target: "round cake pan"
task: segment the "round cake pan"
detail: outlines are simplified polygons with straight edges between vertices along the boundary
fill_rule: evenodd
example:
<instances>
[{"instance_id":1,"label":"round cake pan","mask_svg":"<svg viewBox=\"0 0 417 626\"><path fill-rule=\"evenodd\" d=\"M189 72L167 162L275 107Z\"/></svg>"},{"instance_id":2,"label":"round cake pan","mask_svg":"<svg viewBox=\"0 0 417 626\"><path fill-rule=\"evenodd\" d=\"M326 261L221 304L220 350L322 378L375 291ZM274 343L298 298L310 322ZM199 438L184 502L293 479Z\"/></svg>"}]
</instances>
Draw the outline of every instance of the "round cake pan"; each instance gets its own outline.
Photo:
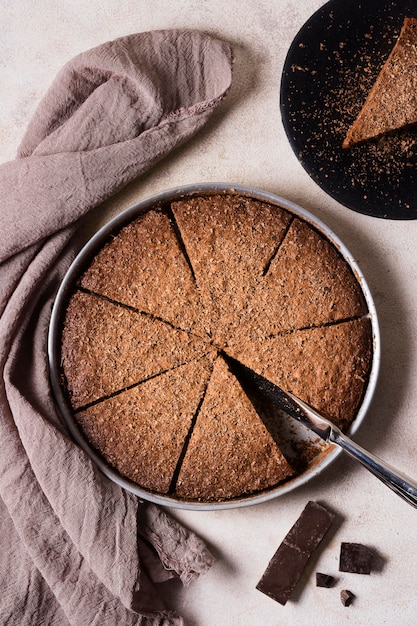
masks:
<instances>
[{"instance_id":1,"label":"round cake pan","mask_svg":"<svg viewBox=\"0 0 417 626\"><path fill-rule=\"evenodd\" d=\"M163 192L141 201L126 209L110 221L91 238L81 250L71 265L64 278L56 297L52 312L48 340L48 352L52 390L58 409L74 440L87 454L104 474L118 485L135 494L141 499L167 506L185 509L204 510L227 509L257 504L285 494L306 483L321 472L332 463L341 452L341 448L329 446L315 458L305 471L289 481L267 491L228 501L214 502L201 502L180 500L170 496L156 494L148 491L122 476L109 465L88 443L78 426L61 383L60 358L60 349L62 322L68 299L80 274L111 234L118 232L121 228L144 212L178 199L196 195L210 195L215 193L236 194L247 196L281 207L311 224L337 248L354 273L361 286L367 305L372 326L373 346L372 362L369 380L362 402L348 433L352 437L365 417L375 390L380 364L380 337L377 315L373 299L366 281L358 265L342 241L320 220L306 210L283 198L268 192L245 186L221 183L205 183L180 187Z\"/></svg>"}]
</instances>

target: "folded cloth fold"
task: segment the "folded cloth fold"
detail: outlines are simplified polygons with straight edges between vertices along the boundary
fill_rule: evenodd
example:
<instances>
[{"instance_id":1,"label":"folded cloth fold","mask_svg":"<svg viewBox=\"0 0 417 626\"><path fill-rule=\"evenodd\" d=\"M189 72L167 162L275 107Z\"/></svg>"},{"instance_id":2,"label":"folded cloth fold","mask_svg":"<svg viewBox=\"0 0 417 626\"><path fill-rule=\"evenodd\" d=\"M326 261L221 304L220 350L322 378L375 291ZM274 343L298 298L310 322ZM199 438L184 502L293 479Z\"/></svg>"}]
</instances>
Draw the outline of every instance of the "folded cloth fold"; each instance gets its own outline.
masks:
<instances>
[{"instance_id":1,"label":"folded cloth fold","mask_svg":"<svg viewBox=\"0 0 417 626\"><path fill-rule=\"evenodd\" d=\"M0 215L2 230L0 241L0 507L2 530L0 534L0 612L4 623L22 626L40 624L111 625L182 625L183 619L163 606L157 584L175 575L185 584L209 568L214 560L202 541L153 504L145 504L105 478L71 440L57 414L50 390L46 344L51 308L59 283L77 251L77 234L83 226L83 216L199 131L228 92L232 77L232 53L229 44L197 31L166 30L132 35L104 44L77 56L62 68L31 120L15 160L0 166Z\"/></svg>"}]
</instances>

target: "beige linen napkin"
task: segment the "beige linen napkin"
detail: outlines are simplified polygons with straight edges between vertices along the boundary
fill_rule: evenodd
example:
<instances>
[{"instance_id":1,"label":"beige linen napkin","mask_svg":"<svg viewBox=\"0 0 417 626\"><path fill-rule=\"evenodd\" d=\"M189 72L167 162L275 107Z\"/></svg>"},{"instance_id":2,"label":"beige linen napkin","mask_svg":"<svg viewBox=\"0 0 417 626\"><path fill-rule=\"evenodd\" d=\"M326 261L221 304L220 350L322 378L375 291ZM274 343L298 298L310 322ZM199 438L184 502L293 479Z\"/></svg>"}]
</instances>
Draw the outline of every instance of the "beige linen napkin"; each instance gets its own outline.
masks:
<instances>
[{"instance_id":1,"label":"beige linen napkin","mask_svg":"<svg viewBox=\"0 0 417 626\"><path fill-rule=\"evenodd\" d=\"M228 44L199 32L166 30L132 35L112 41L77 56L61 70L32 118L16 159L0 166L0 497L0 612L2 623L20 625L154 625L183 624L181 618L163 607L161 582L176 575L186 584L209 567L213 559L203 543L156 506L139 503L136 497L108 481L69 437L56 412L50 389L46 345L51 306L61 279L77 251L76 236L88 211L150 168L154 163L194 134L202 126L225 95L231 83L232 54Z\"/></svg>"}]
</instances>

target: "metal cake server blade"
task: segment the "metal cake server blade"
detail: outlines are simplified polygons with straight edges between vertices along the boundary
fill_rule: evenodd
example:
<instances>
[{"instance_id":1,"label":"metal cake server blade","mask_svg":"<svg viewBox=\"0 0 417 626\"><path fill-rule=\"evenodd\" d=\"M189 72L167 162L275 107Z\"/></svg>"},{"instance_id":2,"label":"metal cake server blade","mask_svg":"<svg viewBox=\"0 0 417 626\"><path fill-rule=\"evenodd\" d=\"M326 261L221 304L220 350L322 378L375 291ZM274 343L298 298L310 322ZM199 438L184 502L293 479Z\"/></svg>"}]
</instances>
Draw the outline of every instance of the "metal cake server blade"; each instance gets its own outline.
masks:
<instances>
[{"instance_id":1,"label":"metal cake server blade","mask_svg":"<svg viewBox=\"0 0 417 626\"><path fill-rule=\"evenodd\" d=\"M417 483L408 477L363 448L347 436L334 424L303 401L234 359L227 357L229 365L243 386L248 385L257 392L272 405L298 421L315 433L326 442L339 446L348 454L359 462L387 486L410 504L417 508Z\"/></svg>"}]
</instances>

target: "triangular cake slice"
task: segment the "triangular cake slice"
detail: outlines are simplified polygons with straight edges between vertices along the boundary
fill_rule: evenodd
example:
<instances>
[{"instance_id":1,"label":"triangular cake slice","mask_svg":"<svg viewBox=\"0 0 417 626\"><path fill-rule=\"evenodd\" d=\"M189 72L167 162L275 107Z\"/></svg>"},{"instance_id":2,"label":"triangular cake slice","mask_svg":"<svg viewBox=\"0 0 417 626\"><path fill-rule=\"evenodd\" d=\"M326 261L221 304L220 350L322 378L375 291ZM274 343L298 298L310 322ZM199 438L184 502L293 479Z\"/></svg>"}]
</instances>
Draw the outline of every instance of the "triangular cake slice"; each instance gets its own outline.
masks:
<instances>
[{"instance_id":1,"label":"triangular cake slice","mask_svg":"<svg viewBox=\"0 0 417 626\"><path fill-rule=\"evenodd\" d=\"M401 128L406 127L417 122L417 18L405 18L399 37L370 91L362 108L343 141L343 147L347 148L361 142Z\"/></svg>"},{"instance_id":2,"label":"triangular cake slice","mask_svg":"<svg viewBox=\"0 0 417 626\"><path fill-rule=\"evenodd\" d=\"M87 438L106 460L123 475L146 489L165 494L169 492L173 475L187 435L204 392L212 370L215 352L171 370L78 413L76 418Z\"/></svg>"},{"instance_id":3,"label":"triangular cake slice","mask_svg":"<svg viewBox=\"0 0 417 626\"><path fill-rule=\"evenodd\" d=\"M159 211L151 210L123 228L115 239L106 244L94 258L90 266L81 278L80 284L84 288L163 319L184 330L204 334L202 308L191 270L180 246L174 230L167 215Z\"/></svg>"},{"instance_id":4,"label":"triangular cake slice","mask_svg":"<svg viewBox=\"0 0 417 626\"><path fill-rule=\"evenodd\" d=\"M212 350L209 342L149 316L129 309L88 293L78 291L73 294L69 302L62 332L61 355L63 371L72 406L76 409L192 359Z\"/></svg>"},{"instance_id":5,"label":"triangular cake slice","mask_svg":"<svg viewBox=\"0 0 417 626\"><path fill-rule=\"evenodd\" d=\"M179 497L189 500L221 501L266 489L275 486L293 475L294 471L280 451L255 410L240 384L230 370L221 355L216 361L200 411L197 418L179 474L175 491Z\"/></svg>"},{"instance_id":6,"label":"triangular cake slice","mask_svg":"<svg viewBox=\"0 0 417 626\"><path fill-rule=\"evenodd\" d=\"M236 195L211 195L191 198L173 203L172 208L176 220L195 274L205 308L211 319L213 339L222 347L231 326L236 325L243 309L255 290L265 268L281 243L291 218L289 214L282 209L254 199Z\"/></svg>"},{"instance_id":7,"label":"triangular cake slice","mask_svg":"<svg viewBox=\"0 0 417 626\"><path fill-rule=\"evenodd\" d=\"M365 391L369 375L372 357L372 345L371 324L368 317L323 327L294 331L259 342L240 342L227 347L227 353L232 357L279 386L302 399L342 428L347 427L355 416Z\"/></svg>"},{"instance_id":8,"label":"triangular cake slice","mask_svg":"<svg viewBox=\"0 0 417 626\"><path fill-rule=\"evenodd\" d=\"M359 283L345 260L333 245L305 222L294 219L276 256L272 261L267 273L256 289L253 297L244 314L234 339L228 339L234 344L245 341L247 336L250 341L261 340L284 331L320 325L361 316L368 311Z\"/></svg>"}]
</instances>

